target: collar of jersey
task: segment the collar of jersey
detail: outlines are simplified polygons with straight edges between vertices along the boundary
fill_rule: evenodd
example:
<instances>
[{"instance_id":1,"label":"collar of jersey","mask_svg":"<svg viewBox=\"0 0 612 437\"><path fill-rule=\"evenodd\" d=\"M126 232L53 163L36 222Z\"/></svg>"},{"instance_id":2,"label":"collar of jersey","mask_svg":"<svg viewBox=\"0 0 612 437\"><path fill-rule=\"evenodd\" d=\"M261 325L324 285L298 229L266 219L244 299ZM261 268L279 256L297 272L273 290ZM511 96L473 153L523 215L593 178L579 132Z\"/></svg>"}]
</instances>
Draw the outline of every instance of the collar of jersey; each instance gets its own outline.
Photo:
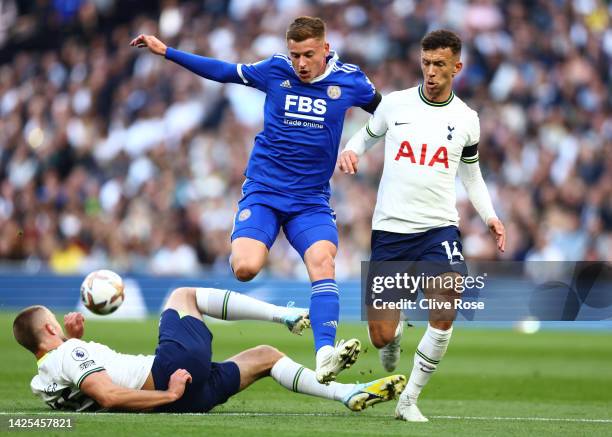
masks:
<instances>
[{"instance_id":1,"label":"collar of jersey","mask_svg":"<svg viewBox=\"0 0 612 437\"><path fill-rule=\"evenodd\" d=\"M330 51L330 56L327 62L327 66L324 72L320 75L310 81L309 83L315 83L320 81L324 79L330 74L338 59L338 54L334 51Z\"/></svg>"},{"instance_id":2,"label":"collar of jersey","mask_svg":"<svg viewBox=\"0 0 612 437\"><path fill-rule=\"evenodd\" d=\"M451 93L449 97L446 101L442 102L435 102L428 99L424 94L422 90L422 85L419 85L418 90L419 95L422 101L430 106L439 107L448 105L453 99L454 97L454 91L451 90Z\"/></svg>"},{"instance_id":3,"label":"collar of jersey","mask_svg":"<svg viewBox=\"0 0 612 437\"><path fill-rule=\"evenodd\" d=\"M41 358L37 360L37 366L40 367L45 359L46 359L53 350L51 350L44 354Z\"/></svg>"}]
</instances>

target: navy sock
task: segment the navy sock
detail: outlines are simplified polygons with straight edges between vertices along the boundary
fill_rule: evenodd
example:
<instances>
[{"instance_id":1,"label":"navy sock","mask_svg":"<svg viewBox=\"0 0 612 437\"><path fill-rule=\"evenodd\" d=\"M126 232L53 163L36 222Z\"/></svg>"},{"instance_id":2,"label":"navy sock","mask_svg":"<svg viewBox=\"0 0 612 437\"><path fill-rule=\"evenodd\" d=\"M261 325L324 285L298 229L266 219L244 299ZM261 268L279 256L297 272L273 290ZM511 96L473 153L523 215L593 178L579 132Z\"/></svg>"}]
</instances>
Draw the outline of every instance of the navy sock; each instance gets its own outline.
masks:
<instances>
[{"instance_id":1,"label":"navy sock","mask_svg":"<svg viewBox=\"0 0 612 437\"><path fill-rule=\"evenodd\" d=\"M315 351L326 345L334 346L336 332L339 316L339 296L337 284L334 279L324 279L312 283L312 291L310 305L310 319L314 337L315 347Z\"/></svg>"}]
</instances>

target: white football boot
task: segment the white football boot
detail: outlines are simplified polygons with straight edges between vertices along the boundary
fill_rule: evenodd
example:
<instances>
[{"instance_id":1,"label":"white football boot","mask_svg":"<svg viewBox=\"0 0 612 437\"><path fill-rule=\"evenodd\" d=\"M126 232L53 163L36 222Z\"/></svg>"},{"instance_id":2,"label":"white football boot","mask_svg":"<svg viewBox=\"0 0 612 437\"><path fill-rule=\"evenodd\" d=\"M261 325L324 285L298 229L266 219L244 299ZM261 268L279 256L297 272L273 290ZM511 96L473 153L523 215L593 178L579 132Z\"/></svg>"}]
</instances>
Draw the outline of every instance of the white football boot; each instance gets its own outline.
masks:
<instances>
[{"instance_id":1,"label":"white football boot","mask_svg":"<svg viewBox=\"0 0 612 437\"><path fill-rule=\"evenodd\" d=\"M399 400L395 410L395 415L396 419L403 420L409 422L427 422L429 421L420 411L416 403L411 401L406 395L402 395Z\"/></svg>"},{"instance_id":2,"label":"white football boot","mask_svg":"<svg viewBox=\"0 0 612 437\"><path fill-rule=\"evenodd\" d=\"M339 373L343 370L352 366L356 361L361 350L361 345L359 340L355 339L351 339L346 341L342 340L336 343L336 347L324 346L317 352L316 359L316 377L318 382L324 384L334 381Z\"/></svg>"},{"instance_id":3,"label":"white football boot","mask_svg":"<svg viewBox=\"0 0 612 437\"><path fill-rule=\"evenodd\" d=\"M396 329L394 338L390 343L379 349L379 355L380 361L384 369L388 372L393 372L399 364L401 351L401 341L403 334L404 322L400 320Z\"/></svg>"},{"instance_id":4,"label":"white football boot","mask_svg":"<svg viewBox=\"0 0 612 437\"><path fill-rule=\"evenodd\" d=\"M292 302L291 302L286 306L291 309L282 318L282 323L288 328L291 333L298 335L302 335L304 329L310 328L309 310L307 308L303 308L293 307Z\"/></svg>"}]
</instances>

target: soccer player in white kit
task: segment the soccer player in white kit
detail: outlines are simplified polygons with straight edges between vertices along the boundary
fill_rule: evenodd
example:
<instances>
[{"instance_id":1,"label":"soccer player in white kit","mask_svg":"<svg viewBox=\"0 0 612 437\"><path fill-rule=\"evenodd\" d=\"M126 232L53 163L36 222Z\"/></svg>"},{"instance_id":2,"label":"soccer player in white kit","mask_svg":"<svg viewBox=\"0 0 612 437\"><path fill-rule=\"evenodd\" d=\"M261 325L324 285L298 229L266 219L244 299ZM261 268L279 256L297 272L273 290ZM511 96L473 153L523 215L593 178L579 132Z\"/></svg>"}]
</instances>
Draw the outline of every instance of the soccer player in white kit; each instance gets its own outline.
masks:
<instances>
[{"instance_id":1,"label":"soccer player in white kit","mask_svg":"<svg viewBox=\"0 0 612 437\"><path fill-rule=\"evenodd\" d=\"M359 411L374 404L392 399L405 388L406 378L402 375L395 375L360 384L342 384L334 381L328 385L320 384L315 377L315 372L300 365L271 346L263 345L246 350L222 362L212 362L212 335L202 318L202 314L226 320L259 320L275 322L287 326L291 332L298 334L309 325L293 309L270 304L239 293L219 289L181 287L171 293L160 319L158 345L154 355L132 355L119 353L100 343L80 340L84 332L84 316L79 313L69 313L64 320L66 334L51 311L43 306L28 307L19 313L13 322L13 333L17 341L37 357L38 371L31 382L31 390L53 409L77 411L122 410L184 413L189 412L205 413L261 378L269 375L282 386L292 391L342 402L350 410Z\"/></svg>"},{"instance_id":2,"label":"soccer player in white kit","mask_svg":"<svg viewBox=\"0 0 612 437\"><path fill-rule=\"evenodd\" d=\"M465 275L466 271L460 238L456 206L455 179L458 172L471 202L496 239L498 250L505 251L505 229L495 212L478 164L478 150L480 131L478 115L453 93L452 80L462 70L460 37L448 30L436 30L426 35L421 42L421 67L423 74L423 85L391 93L385 97L366 125L350 139L340 156L339 168L346 173L355 174L360 156L385 136L384 168L378 192L372 227L372 261L419 261L444 262L448 269L436 273L443 277ZM413 367L406 390L401 395L395 413L398 419L415 422L427 422L417 406L418 396L445 354L451 335L455 311L443 312L430 310L428 327L416 350ZM398 365L403 325L400 321L400 310L378 309L368 306L368 323L370 338L375 347L379 348L382 365L390 372ZM454 289L426 289L425 295L459 296Z\"/></svg>"}]
</instances>

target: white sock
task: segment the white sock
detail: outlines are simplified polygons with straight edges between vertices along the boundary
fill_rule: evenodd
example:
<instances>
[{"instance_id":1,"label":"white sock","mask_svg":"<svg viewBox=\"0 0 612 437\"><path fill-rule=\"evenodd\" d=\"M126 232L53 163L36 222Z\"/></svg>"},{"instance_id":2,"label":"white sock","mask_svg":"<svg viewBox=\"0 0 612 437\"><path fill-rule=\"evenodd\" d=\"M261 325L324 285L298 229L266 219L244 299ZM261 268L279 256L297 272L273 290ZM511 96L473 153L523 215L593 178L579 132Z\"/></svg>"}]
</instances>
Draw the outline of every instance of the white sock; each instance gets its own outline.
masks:
<instances>
[{"instance_id":1,"label":"white sock","mask_svg":"<svg viewBox=\"0 0 612 437\"><path fill-rule=\"evenodd\" d=\"M344 398L355 386L354 384L343 384L335 382L328 383L330 385L320 384L316 379L315 372L297 363L285 356L275 363L271 370L271 374L272 378L284 387L295 392L337 401L342 401Z\"/></svg>"},{"instance_id":2,"label":"white sock","mask_svg":"<svg viewBox=\"0 0 612 437\"><path fill-rule=\"evenodd\" d=\"M201 313L213 317L225 320L257 320L270 321L282 323L282 318L290 310L286 307L278 306L261 301L243 294L231 291L211 288L196 288L196 295L197 307Z\"/></svg>"},{"instance_id":3,"label":"white sock","mask_svg":"<svg viewBox=\"0 0 612 437\"><path fill-rule=\"evenodd\" d=\"M428 325L427 329L418 346L414 358L414 364L406 389L401 393L400 399L408 399L412 404L416 402L424 386L426 385L446 351L452 334L452 326L448 331L439 330Z\"/></svg>"}]
</instances>

